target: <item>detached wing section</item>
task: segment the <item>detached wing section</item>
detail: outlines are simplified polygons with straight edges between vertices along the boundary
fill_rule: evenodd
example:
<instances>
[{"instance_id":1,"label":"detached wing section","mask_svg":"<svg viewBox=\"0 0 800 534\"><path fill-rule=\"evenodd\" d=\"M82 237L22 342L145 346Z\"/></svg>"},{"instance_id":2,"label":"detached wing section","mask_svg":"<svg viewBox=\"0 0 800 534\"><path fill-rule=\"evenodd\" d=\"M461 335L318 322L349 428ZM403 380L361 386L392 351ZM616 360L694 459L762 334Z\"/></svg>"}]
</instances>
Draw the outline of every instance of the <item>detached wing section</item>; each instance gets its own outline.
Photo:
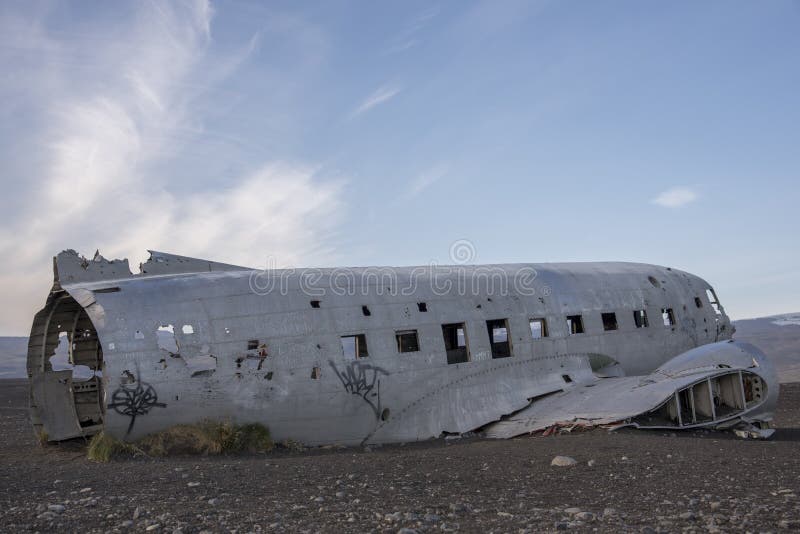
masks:
<instances>
[{"instance_id":1,"label":"detached wing section","mask_svg":"<svg viewBox=\"0 0 800 534\"><path fill-rule=\"evenodd\" d=\"M485 436L495 438L508 438L559 426L578 425L586 426L611 425L663 429L688 429L702 427L721 429L744 425L766 428L771 420L777 401L779 385L774 368L757 348L746 343L727 341L702 346L678 355L648 376L600 378L534 401L531 405L503 420L490 424L485 430Z\"/></svg>"}]
</instances>

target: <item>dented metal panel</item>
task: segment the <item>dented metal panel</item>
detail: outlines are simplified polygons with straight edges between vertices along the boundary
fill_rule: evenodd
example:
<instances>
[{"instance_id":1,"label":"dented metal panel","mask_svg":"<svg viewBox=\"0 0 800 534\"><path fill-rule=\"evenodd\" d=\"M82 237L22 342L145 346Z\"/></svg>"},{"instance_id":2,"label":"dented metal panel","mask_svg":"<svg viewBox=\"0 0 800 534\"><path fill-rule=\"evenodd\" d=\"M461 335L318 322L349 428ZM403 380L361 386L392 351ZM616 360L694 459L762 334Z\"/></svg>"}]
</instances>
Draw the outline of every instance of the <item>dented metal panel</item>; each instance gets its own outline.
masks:
<instances>
[{"instance_id":1,"label":"dented metal panel","mask_svg":"<svg viewBox=\"0 0 800 534\"><path fill-rule=\"evenodd\" d=\"M412 441L478 429L531 405L531 400L606 376L645 375L689 349L730 338L730 324L721 307L716 311L704 293L710 286L697 276L664 267L625 263L548 264L287 270L262 271L155 252L136 275L131 273L126 260L85 259L68 250L55 259L55 283L45 308L36 316L30 337L28 370L34 385L53 372L47 365L61 334L84 341L79 362L87 363L99 387L80 392L79 427L52 423L59 411L47 397L32 395L33 426L55 440L94 433L100 428L129 441L176 424L209 418L266 424L276 439L291 438L308 444ZM442 325L463 323L469 360L448 365ZM342 351L342 336L364 335L368 357L350 358ZM416 331L419 350L399 353L396 332ZM529 329L531 318L545 318L549 335L534 340ZM489 325L503 329L507 345L493 353ZM569 335L565 316L581 314L585 333ZM653 324L648 329L634 326L634 309L645 309ZM602 312L615 312L619 328L611 333L603 328ZM661 309L674 309L674 324L660 325ZM517 283L522 273L529 277L527 285ZM91 411L92 394L100 409Z\"/></svg>"},{"instance_id":2,"label":"dented metal panel","mask_svg":"<svg viewBox=\"0 0 800 534\"><path fill-rule=\"evenodd\" d=\"M490 424L485 433L490 438L506 438L544 430L554 426L575 424L583 426L608 425L654 428L685 429L700 427L727 428L737 423L770 422L777 403L778 393L776 372L763 354L752 345L731 341L706 345L689 351L673 359L649 375L617 378L594 378L537 401L506 419ZM729 377L739 390L742 378L757 377L764 381L764 391L752 392L746 404L743 386L739 392L731 388L727 397L720 391L715 392L714 385L726 384ZM683 406L679 396L685 391L695 401Z\"/></svg>"}]
</instances>

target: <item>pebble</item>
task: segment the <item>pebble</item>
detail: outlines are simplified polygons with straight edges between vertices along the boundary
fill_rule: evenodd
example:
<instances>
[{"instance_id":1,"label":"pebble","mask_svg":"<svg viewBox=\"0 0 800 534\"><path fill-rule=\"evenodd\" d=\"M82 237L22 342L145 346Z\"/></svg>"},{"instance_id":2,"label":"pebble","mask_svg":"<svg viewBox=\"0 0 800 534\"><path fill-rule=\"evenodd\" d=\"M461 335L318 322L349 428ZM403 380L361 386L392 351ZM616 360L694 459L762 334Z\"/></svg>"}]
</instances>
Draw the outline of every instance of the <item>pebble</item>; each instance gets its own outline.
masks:
<instances>
[{"instance_id":1,"label":"pebble","mask_svg":"<svg viewBox=\"0 0 800 534\"><path fill-rule=\"evenodd\" d=\"M55 513L60 514L64 512L65 510L65 506L60 504L51 504L49 505L48 506L48 510Z\"/></svg>"},{"instance_id":2,"label":"pebble","mask_svg":"<svg viewBox=\"0 0 800 534\"><path fill-rule=\"evenodd\" d=\"M596 461L593 459L592 459L588 461L587 464L590 467L592 467L596 465Z\"/></svg>"},{"instance_id":3,"label":"pebble","mask_svg":"<svg viewBox=\"0 0 800 534\"><path fill-rule=\"evenodd\" d=\"M160 524L153 524L148 526L145 529L145 531L153 531L162 527L161 526Z\"/></svg>"},{"instance_id":4,"label":"pebble","mask_svg":"<svg viewBox=\"0 0 800 534\"><path fill-rule=\"evenodd\" d=\"M220 499L214 498L212 498L208 500L208 504L214 506L218 504L219 500Z\"/></svg>"},{"instance_id":5,"label":"pebble","mask_svg":"<svg viewBox=\"0 0 800 534\"><path fill-rule=\"evenodd\" d=\"M198 482L188 482L187 485L189 487L196 487L200 486L200 483Z\"/></svg>"},{"instance_id":6,"label":"pebble","mask_svg":"<svg viewBox=\"0 0 800 534\"><path fill-rule=\"evenodd\" d=\"M560 456L560 455L553 458L550 465L552 466L567 467L576 465L578 462L573 458L566 456Z\"/></svg>"},{"instance_id":7,"label":"pebble","mask_svg":"<svg viewBox=\"0 0 800 534\"><path fill-rule=\"evenodd\" d=\"M472 511L471 510L469 506L462 503L454 503L449 506L452 511L456 513L460 513Z\"/></svg>"}]
</instances>

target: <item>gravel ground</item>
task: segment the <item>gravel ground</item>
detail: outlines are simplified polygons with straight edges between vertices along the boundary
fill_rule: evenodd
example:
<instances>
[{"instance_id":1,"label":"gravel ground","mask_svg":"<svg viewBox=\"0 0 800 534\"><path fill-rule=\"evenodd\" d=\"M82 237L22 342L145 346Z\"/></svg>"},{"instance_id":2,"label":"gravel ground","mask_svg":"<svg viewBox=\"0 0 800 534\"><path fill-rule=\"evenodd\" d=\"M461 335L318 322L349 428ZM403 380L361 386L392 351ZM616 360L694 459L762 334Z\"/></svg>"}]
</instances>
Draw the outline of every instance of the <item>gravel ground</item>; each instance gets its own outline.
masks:
<instances>
[{"instance_id":1,"label":"gravel ground","mask_svg":"<svg viewBox=\"0 0 800 534\"><path fill-rule=\"evenodd\" d=\"M301 452L278 451L267 455L124 460L103 464L87 461L81 443L39 448L28 425L25 407L27 395L24 381L0 380L0 529L4 532L34 531L139 532L359 532L372 531L405 533L459 530L470 532L534 532L559 530L649 532L712 531L773 531L800 530L800 384L783 385L776 424L779 429L771 442L740 440L727 433L671 433L629 430L612 433L601 430L548 437L529 437L503 441L463 439L367 449L312 449ZM549 465L556 455L572 456L579 463L568 468Z\"/></svg>"}]
</instances>

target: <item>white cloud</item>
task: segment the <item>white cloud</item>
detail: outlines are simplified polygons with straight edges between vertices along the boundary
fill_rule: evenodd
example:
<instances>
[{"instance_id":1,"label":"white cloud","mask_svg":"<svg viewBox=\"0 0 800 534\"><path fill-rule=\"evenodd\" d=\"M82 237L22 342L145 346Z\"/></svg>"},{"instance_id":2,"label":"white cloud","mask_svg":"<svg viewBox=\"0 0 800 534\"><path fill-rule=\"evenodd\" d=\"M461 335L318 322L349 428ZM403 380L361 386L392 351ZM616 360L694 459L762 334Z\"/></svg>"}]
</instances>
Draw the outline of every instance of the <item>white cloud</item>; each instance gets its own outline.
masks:
<instances>
[{"instance_id":1,"label":"white cloud","mask_svg":"<svg viewBox=\"0 0 800 534\"><path fill-rule=\"evenodd\" d=\"M660 193L659 195L652 200L652 203L669 208L678 208L693 202L697 200L698 194L690 188L684 187L674 187Z\"/></svg>"},{"instance_id":2,"label":"white cloud","mask_svg":"<svg viewBox=\"0 0 800 534\"><path fill-rule=\"evenodd\" d=\"M413 197L419 194L445 176L449 172L449 167L444 164L439 164L420 173L410 184L409 195Z\"/></svg>"},{"instance_id":3,"label":"white cloud","mask_svg":"<svg viewBox=\"0 0 800 534\"><path fill-rule=\"evenodd\" d=\"M401 92L402 88L394 86L382 86L370 95L351 113L350 117L353 118L371 109L380 104L387 102Z\"/></svg>"},{"instance_id":4,"label":"white cloud","mask_svg":"<svg viewBox=\"0 0 800 534\"><path fill-rule=\"evenodd\" d=\"M277 163L266 165L226 190L211 190L191 193L181 196L162 191L157 195L144 194L137 204L149 202L154 205L136 223L135 227L121 233L116 247L121 255L125 250L136 250L142 242L152 244L149 248L164 250L248 266L263 267L268 256L279 266L301 266L311 258L331 257L332 251L327 247L342 207L339 195L340 184L315 180L314 169L300 165Z\"/></svg>"},{"instance_id":5,"label":"white cloud","mask_svg":"<svg viewBox=\"0 0 800 534\"><path fill-rule=\"evenodd\" d=\"M14 107L39 112L31 137L37 145L28 147L38 158L3 152L4 159L24 158L28 189L16 194L13 219L6 212L0 232L0 253L6 260L0 279L4 301L16 304L0 308L0 335L24 333L52 283L51 257L66 247L91 255L97 247L107 258L128 257L133 266L147 258L147 248L259 268L270 256L279 266L323 263L334 258L331 242L344 205L340 199L341 183L320 180L313 166L300 162L250 161L247 166L255 171L226 177L224 185L195 184L191 181L175 182L170 161L191 146L195 135L203 135L203 117L210 107L201 101L204 91L211 91L235 71L256 48L252 41L234 56L209 56L212 10L206 1L183 4L136 3L137 16L111 27L99 23L84 32L51 35L43 29L38 32L40 43L26 42L27 55L4 58L13 70L16 61L33 88L28 95L0 86L0 97L12 92ZM16 38L33 39L21 29L32 24L30 20L0 19L0 50L14 50ZM199 153L199 157L214 161L218 153ZM32 69L23 66L38 61Z\"/></svg>"}]
</instances>

